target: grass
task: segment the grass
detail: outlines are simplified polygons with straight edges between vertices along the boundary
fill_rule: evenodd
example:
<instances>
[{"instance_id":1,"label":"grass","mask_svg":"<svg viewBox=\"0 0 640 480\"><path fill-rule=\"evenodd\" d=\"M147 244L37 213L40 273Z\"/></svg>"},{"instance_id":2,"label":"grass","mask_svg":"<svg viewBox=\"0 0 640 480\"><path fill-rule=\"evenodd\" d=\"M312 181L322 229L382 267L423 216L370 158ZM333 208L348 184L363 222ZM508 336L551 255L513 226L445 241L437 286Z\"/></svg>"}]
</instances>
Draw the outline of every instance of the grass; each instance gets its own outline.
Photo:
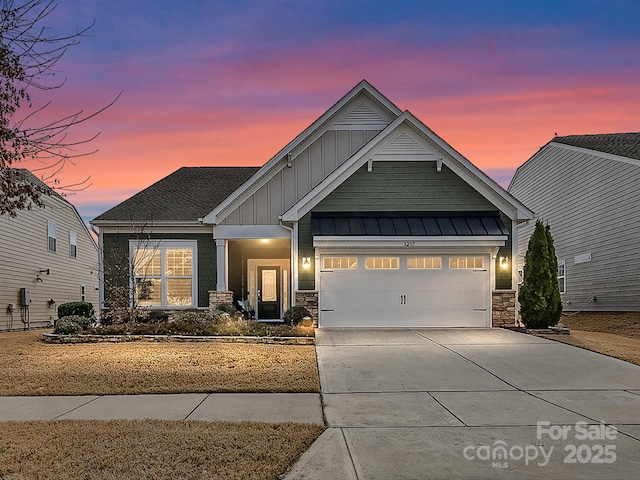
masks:
<instances>
[{"instance_id":1,"label":"grass","mask_svg":"<svg viewBox=\"0 0 640 480\"><path fill-rule=\"evenodd\" d=\"M0 377L0 395L86 395L165 393L258 392L319 392L319 380L314 346L293 345L174 343L141 342L74 344L48 344L40 341L43 331L7 333L0 335L0 367L3 373Z\"/></svg>"},{"instance_id":2,"label":"grass","mask_svg":"<svg viewBox=\"0 0 640 480\"><path fill-rule=\"evenodd\" d=\"M544 337L553 340L583 348L620 359L640 366L640 312L617 312L601 313L583 312L576 315L564 315L561 320L571 331L571 335L541 335Z\"/></svg>"},{"instance_id":3,"label":"grass","mask_svg":"<svg viewBox=\"0 0 640 480\"><path fill-rule=\"evenodd\" d=\"M322 432L323 427L317 425L242 423L149 420L143 421L65 421L0 422L0 478L13 479L110 479L133 478L176 479L278 479Z\"/></svg>"},{"instance_id":4,"label":"grass","mask_svg":"<svg viewBox=\"0 0 640 480\"><path fill-rule=\"evenodd\" d=\"M50 421L0 422L0 479L107 479L130 478L175 479L278 479L311 444L324 429L318 425L149 420L127 421L58 420ZM40 341L43 331L0 333L0 395L57 395L213 392L319 392L319 379L314 346L190 343L146 343L50 344Z\"/></svg>"}]
</instances>

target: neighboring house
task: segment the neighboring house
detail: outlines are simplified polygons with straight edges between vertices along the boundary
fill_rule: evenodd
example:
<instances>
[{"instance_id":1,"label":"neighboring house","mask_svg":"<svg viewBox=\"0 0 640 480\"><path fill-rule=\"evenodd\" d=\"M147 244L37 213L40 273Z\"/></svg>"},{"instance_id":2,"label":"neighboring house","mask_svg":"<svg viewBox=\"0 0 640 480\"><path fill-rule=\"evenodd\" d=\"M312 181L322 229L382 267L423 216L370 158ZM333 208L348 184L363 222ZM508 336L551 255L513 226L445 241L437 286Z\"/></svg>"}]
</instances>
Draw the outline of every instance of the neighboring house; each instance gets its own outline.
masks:
<instances>
[{"instance_id":1,"label":"neighboring house","mask_svg":"<svg viewBox=\"0 0 640 480\"><path fill-rule=\"evenodd\" d=\"M640 259L640 133L620 133L616 134L577 135L554 138L517 169L509 187L510 193L531 208L540 219L549 225L553 236L559 265L559 284L565 310L618 311L640 311L640 274L638 270ZM533 227L532 223L518 227L518 262L521 269Z\"/></svg>"},{"instance_id":2,"label":"neighboring house","mask_svg":"<svg viewBox=\"0 0 640 480\"><path fill-rule=\"evenodd\" d=\"M259 320L278 320L291 305L307 305L321 326L458 326L481 327L514 323L517 278L511 257L517 245L515 224L532 218L533 213L440 138L408 111L402 111L364 80L260 168L220 167L182 168L91 221L100 230L99 243L104 264L104 300L109 301L109 286L134 286L139 305L166 309L208 307L227 301L249 300ZM122 275L121 266L128 263L129 275Z\"/></svg>"},{"instance_id":3,"label":"neighboring house","mask_svg":"<svg viewBox=\"0 0 640 480\"><path fill-rule=\"evenodd\" d=\"M63 303L83 300L98 305L98 247L74 206L53 190L49 190L49 195L41 195L46 207L19 211L15 218L0 214L0 331L45 327L57 319L57 306ZM19 169L22 179L49 188L26 169Z\"/></svg>"}]
</instances>

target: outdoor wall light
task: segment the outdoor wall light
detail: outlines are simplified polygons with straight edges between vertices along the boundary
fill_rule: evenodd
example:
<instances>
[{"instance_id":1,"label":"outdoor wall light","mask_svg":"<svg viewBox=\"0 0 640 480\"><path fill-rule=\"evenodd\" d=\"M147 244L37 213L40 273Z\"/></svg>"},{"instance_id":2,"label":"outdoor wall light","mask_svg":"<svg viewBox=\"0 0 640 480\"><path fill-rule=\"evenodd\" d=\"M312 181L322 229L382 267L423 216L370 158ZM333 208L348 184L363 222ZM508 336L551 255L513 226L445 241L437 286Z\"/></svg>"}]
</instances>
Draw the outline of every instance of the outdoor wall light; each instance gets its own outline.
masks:
<instances>
[{"instance_id":1,"label":"outdoor wall light","mask_svg":"<svg viewBox=\"0 0 640 480\"><path fill-rule=\"evenodd\" d=\"M310 258L311 257L303 257L302 260L302 265L304 269L309 269L311 265Z\"/></svg>"},{"instance_id":2,"label":"outdoor wall light","mask_svg":"<svg viewBox=\"0 0 640 480\"><path fill-rule=\"evenodd\" d=\"M509 266L509 258L507 257L500 257L499 260L499 266L503 269L507 269Z\"/></svg>"}]
</instances>

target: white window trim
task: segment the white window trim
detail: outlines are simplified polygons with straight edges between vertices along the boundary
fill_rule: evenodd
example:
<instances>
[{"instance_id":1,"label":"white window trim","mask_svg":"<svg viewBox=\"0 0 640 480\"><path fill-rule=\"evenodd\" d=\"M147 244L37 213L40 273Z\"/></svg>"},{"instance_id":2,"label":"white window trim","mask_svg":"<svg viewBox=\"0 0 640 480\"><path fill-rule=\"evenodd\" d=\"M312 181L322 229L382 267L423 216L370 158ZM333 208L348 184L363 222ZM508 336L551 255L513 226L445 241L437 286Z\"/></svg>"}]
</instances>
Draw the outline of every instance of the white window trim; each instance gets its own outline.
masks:
<instances>
[{"instance_id":1,"label":"white window trim","mask_svg":"<svg viewBox=\"0 0 640 480\"><path fill-rule=\"evenodd\" d=\"M566 260L562 259L558 261L558 277L559 289L561 294L566 294L567 290ZM564 267L563 268L563 275L560 275L560 266ZM562 286L565 288L560 288L560 281L561 277L563 279Z\"/></svg>"},{"instance_id":2,"label":"white window trim","mask_svg":"<svg viewBox=\"0 0 640 480\"><path fill-rule=\"evenodd\" d=\"M157 309L186 309L197 308L198 304L198 286L197 249L197 240L175 240L152 239L148 240L129 240L129 256L130 266L129 270L130 274L130 289L132 296L136 293L135 276L133 273L133 266L132 262L135 254L135 251L143 245L147 248L164 250L174 248L188 248L192 249L192 301L191 305L168 305L166 302L166 281L161 281L162 288L161 297L161 305L146 306L142 308ZM161 255L161 278L165 280L165 256ZM130 299L133 305L134 298Z\"/></svg>"},{"instance_id":3,"label":"white window trim","mask_svg":"<svg viewBox=\"0 0 640 480\"><path fill-rule=\"evenodd\" d=\"M51 221L47 221L47 247L48 251L55 252L57 251L57 228L55 223ZM54 249L51 248L51 239L55 240L54 241Z\"/></svg>"},{"instance_id":4,"label":"white window trim","mask_svg":"<svg viewBox=\"0 0 640 480\"><path fill-rule=\"evenodd\" d=\"M77 235L76 231L72 230L69 230L69 254L70 258L77 258Z\"/></svg>"}]
</instances>

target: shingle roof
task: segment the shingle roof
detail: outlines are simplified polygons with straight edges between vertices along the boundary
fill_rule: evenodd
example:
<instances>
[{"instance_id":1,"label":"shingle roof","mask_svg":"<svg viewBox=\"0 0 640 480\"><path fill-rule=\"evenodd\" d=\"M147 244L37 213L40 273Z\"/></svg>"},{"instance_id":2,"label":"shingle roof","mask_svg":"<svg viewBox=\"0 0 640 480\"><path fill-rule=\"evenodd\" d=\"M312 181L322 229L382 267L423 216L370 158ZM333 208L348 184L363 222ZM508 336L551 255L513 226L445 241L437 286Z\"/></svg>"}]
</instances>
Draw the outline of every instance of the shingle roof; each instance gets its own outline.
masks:
<instances>
[{"instance_id":1,"label":"shingle roof","mask_svg":"<svg viewBox=\"0 0 640 480\"><path fill-rule=\"evenodd\" d=\"M640 133L614 133L611 134L573 135L570 136L556 137L551 141L564 144L593 150L601 152L625 157L640 160Z\"/></svg>"},{"instance_id":2,"label":"shingle roof","mask_svg":"<svg viewBox=\"0 0 640 480\"><path fill-rule=\"evenodd\" d=\"M312 232L313 236L472 236L481 236L508 235L508 230L497 212L439 212L427 213L405 212L355 212L345 213L313 212L311 220Z\"/></svg>"},{"instance_id":3,"label":"shingle roof","mask_svg":"<svg viewBox=\"0 0 640 480\"><path fill-rule=\"evenodd\" d=\"M206 215L232 193L260 168L258 167L183 167L95 218L92 222L115 221L196 221Z\"/></svg>"}]
</instances>

